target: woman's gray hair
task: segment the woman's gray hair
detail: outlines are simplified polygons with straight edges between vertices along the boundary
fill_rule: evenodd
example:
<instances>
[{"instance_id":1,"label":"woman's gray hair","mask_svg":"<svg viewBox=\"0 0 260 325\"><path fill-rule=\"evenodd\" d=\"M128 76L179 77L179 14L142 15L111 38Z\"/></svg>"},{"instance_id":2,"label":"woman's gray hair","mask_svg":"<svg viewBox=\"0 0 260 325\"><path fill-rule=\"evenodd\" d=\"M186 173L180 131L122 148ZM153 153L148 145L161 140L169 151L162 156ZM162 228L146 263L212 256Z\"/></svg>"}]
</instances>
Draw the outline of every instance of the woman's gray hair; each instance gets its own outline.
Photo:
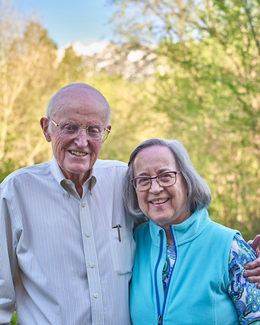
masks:
<instances>
[{"instance_id":1,"label":"woman's gray hair","mask_svg":"<svg viewBox=\"0 0 260 325\"><path fill-rule=\"evenodd\" d=\"M125 206L131 214L136 215L140 215L142 213L139 207L136 192L133 186L131 181L134 177L133 165L136 157L139 152L148 147L156 146L160 146L167 147L171 150L176 161L177 165L183 176L186 182L188 190L188 212L192 213L199 209L206 208L210 205L211 199L211 192L209 187L207 184L197 172L194 167L184 146L177 140L150 139L142 143L134 149L130 157L128 165L128 169L126 175L125 174L123 193Z\"/></svg>"}]
</instances>

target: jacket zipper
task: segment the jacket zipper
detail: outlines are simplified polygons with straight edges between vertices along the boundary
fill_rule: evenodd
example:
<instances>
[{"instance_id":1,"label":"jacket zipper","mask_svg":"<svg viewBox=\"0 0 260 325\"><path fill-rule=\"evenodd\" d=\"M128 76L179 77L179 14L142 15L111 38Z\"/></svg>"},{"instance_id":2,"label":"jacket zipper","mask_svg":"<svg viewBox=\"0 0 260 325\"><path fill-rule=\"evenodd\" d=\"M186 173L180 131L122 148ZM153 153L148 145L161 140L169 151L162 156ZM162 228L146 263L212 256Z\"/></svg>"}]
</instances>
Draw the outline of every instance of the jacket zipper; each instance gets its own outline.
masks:
<instances>
[{"instance_id":1,"label":"jacket zipper","mask_svg":"<svg viewBox=\"0 0 260 325\"><path fill-rule=\"evenodd\" d=\"M173 273L177 260L177 250L176 246L175 239L172 232L172 227L171 230L171 234L173 239L174 245L176 252L176 259L174 264L173 269L170 276L167 287L163 305L162 314L160 310L159 298L159 294L158 285L156 280L156 276L159 264L160 261L162 256L163 242L163 236L161 236L160 251L158 259L156 264L155 271L155 279L156 297L157 302L158 320L158 325L162 325L163 323L163 317L165 310L166 302L168 295L169 288Z\"/></svg>"},{"instance_id":2,"label":"jacket zipper","mask_svg":"<svg viewBox=\"0 0 260 325\"><path fill-rule=\"evenodd\" d=\"M163 247L163 236L161 236L160 241L160 250L158 259L155 267L155 271L154 276L155 280L156 298L157 307L158 317L158 325L161 325L162 323L162 317L160 309L159 296L158 284L156 280L156 276L160 260L161 260L162 253Z\"/></svg>"}]
</instances>

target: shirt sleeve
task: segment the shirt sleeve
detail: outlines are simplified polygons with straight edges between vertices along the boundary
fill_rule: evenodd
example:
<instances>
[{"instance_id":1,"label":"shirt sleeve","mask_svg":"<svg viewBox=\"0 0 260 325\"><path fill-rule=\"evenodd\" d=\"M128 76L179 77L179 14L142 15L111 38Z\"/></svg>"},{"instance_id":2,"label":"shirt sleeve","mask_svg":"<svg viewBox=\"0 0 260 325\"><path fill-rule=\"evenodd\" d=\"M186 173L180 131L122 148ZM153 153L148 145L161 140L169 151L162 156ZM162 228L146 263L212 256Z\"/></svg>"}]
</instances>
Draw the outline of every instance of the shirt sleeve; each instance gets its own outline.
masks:
<instances>
[{"instance_id":1,"label":"shirt sleeve","mask_svg":"<svg viewBox=\"0 0 260 325\"><path fill-rule=\"evenodd\" d=\"M0 188L0 324L10 324L11 317L14 311L15 299L15 294L13 282L13 278L12 269L15 270L15 266L11 257L12 255L11 251L12 234L11 227L6 200L2 198L1 187Z\"/></svg>"},{"instance_id":2,"label":"shirt sleeve","mask_svg":"<svg viewBox=\"0 0 260 325\"><path fill-rule=\"evenodd\" d=\"M256 259L256 255L254 251L245 241L239 234L236 234L233 239L229 259L229 285L228 292L235 307L238 315L239 323L243 325L248 324L260 324L260 291L257 287L257 284L248 282L248 279L243 277L244 267L245 264Z\"/></svg>"}]
</instances>

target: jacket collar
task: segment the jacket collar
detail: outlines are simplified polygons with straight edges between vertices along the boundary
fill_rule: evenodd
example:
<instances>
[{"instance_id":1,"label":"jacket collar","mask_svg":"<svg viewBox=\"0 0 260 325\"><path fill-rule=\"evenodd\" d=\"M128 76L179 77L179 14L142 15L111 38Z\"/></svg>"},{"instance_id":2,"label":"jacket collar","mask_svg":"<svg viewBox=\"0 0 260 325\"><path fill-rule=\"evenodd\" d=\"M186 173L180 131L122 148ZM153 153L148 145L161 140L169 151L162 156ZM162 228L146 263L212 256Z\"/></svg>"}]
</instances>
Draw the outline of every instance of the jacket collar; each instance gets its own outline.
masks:
<instances>
[{"instance_id":1,"label":"jacket collar","mask_svg":"<svg viewBox=\"0 0 260 325\"><path fill-rule=\"evenodd\" d=\"M181 245L193 240L195 238L204 230L211 221L208 214L208 212L205 208L196 211L186 220L182 223L176 225L172 225L171 228L174 239L176 245ZM164 240L166 241L166 236L165 232L163 228L157 225L151 220L149 221L150 233L153 242L156 246L160 246L160 237L163 236L165 237Z\"/></svg>"}]
</instances>

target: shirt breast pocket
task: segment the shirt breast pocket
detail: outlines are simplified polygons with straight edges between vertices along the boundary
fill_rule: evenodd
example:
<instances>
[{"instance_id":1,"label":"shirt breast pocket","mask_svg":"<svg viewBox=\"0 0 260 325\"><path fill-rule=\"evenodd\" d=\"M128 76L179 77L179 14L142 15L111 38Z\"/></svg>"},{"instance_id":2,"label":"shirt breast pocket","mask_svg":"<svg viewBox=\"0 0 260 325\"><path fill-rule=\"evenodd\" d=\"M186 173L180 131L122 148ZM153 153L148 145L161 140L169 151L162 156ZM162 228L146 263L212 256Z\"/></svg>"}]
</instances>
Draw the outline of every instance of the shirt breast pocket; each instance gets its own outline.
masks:
<instances>
[{"instance_id":1,"label":"shirt breast pocket","mask_svg":"<svg viewBox=\"0 0 260 325\"><path fill-rule=\"evenodd\" d=\"M132 270L134 261L135 249L136 245L133 238L133 234L132 229L126 228L111 228L110 231L110 239L111 251L115 273L122 275L129 273L132 273ZM120 235L119 233L120 230Z\"/></svg>"}]
</instances>

